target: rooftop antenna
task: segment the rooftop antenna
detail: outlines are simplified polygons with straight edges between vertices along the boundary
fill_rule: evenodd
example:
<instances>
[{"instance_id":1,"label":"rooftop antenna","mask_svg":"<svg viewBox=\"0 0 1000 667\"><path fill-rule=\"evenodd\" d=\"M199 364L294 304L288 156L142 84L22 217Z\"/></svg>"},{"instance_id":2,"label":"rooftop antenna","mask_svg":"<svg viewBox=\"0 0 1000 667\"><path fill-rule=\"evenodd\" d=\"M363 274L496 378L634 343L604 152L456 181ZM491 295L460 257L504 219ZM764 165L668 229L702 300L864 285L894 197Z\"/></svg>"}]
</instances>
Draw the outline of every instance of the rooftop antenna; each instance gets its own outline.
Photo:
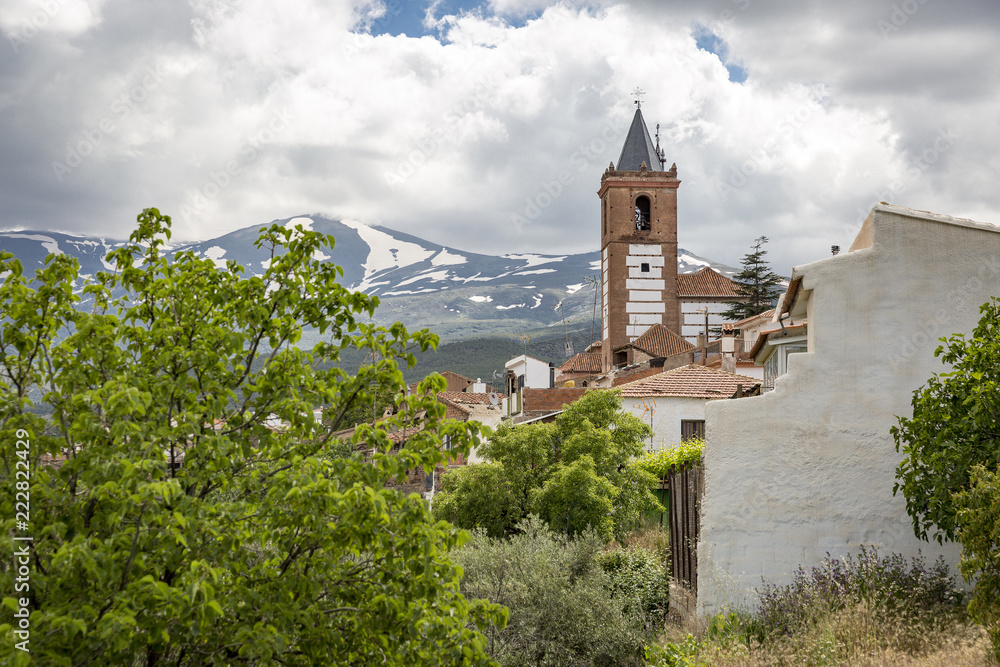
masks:
<instances>
[{"instance_id":1,"label":"rooftop antenna","mask_svg":"<svg viewBox=\"0 0 1000 667\"><path fill-rule=\"evenodd\" d=\"M523 353L526 357L526 350L527 344L530 339L530 337L526 334L521 334L520 337L523 347Z\"/></svg>"},{"instance_id":2,"label":"rooftop antenna","mask_svg":"<svg viewBox=\"0 0 1000 667\"><path fill-rule=\"evenodd\" d=\"M656 132L655 136L656 140L656 145L655 150L662 169L665 167L665 152L661 149L660 144L660 125L658 122L656 125Z\"/></svg>"},{"instance_id":3,"label":"rooftop antenna","mask_svg":"<svg viewBox=\"0 0 1000 667\"><path fill-rule=\"evenodd\" d=\"M594 290L594 300L591 335L589 345L595 341L594 337L596 324L596 313L600 283L598 280L597 276L585 276L585 281L590 284L591 284Z\"/></svg>"},{"instance_id":4,"label":"rooftop antenna","mask_svg":"<svg viewBox=\"0 0 1000 667\"><path fill-rule=\"evenodd\" d=\"M562 301L560 301L558 307L563 320L565 340L564 351L567 358L574 356L574 347L568 336L568 330Z\"/></svg>"}]
</instances>

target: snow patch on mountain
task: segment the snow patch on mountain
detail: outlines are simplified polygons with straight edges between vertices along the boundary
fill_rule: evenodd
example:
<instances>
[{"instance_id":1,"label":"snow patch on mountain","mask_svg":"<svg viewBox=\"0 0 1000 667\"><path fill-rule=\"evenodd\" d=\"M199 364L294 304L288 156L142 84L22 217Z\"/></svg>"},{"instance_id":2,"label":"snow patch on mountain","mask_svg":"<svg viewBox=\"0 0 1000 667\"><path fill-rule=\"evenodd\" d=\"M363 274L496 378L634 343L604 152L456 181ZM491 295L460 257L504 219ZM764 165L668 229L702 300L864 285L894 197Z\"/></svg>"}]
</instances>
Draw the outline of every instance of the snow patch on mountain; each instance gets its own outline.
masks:
<instances>
[{"instance_id":1,"label":"snow patch on mountain","mask_svg":"<svg viewBox=\"0 0 1000 667\"><path fill-rule=\"evenodd\" d=\"M374 229L363 223L356 221L344 219L342 223L356 231L361 238L369 247L369 253L366 260L362 265L365 271L365 275L362 281L354 288L363 292L373 286L369 281L372 276L384 270L409 266L429 259L435 252L417 244L400 240L382 231Z\"/></svg>"},{"instance_id":2,"label":"snow patch on mountain","mask_svg":"<svg viewBox=\"0 0 1000 667\"><path fill-rule=\"evenodd\" d=\"M290 220L285 224L285 228L290 229L294 229L297 225L301 225L305 231L312 231L312 226L314 221L310 218L304 217L298 217Z\"/></svg>"},{"instance_id":3,"label":"snow patch on mountain","mask_svg":"<svg viewBox=\"0 0 1000 667\"><path fill-rule=\"evenodd\" d=\"M559 262L565 259L568 256L548 256L533 254L507 254L502 256L507 259L521 260L526 262L525 268L553 262Z\"/></svg>"},{"instance_id":4,"label":"snow patch on mountain","mask_svg":"<svg viewBox=\"0 0 1000 667\"><path fill-rule=\"evenodd\" d=\"M418 281L427 280L435 282L448 280L450 273L447 269L443 270L426 272L399 282L395 287L402 287Z\"/></svg>"},{"instance_id":5,"label":"snow patch on mountain","mask_svg":"<svg viewBox=\"0 0 1000 667\"><path fill-rule=\"evenodd\" d=\"M577 283L579 284L570 285L566 286L566 292L569 294L573 294L575 293L584 287L585 283Z\"/></svg>"},{"instance_id":6,"label":"snow patch on mountain","mask_svg":"<svg viewBox=\"0 0 1000 667\"><path fill-rule=\"evenodd\" d=\"M498 310L509 310L515 308L520 308L525 307L526 304L522 303L520 304L516 304L505 306L498 305L496 308Z\"/></svg>"},{"instance_id":7,"label":"snow patch on mountain","mask_svg":"<svg viewBox=\"0 0 1000 667\"><path fill-rule=\"evenodd\" d=\"M436 266L453 265L458 265L467 263L468 259L464 256L451 253L446 249L439 252L431 261L432 265Z\"/></svg>"},{"instance_id":8,"label":"snow patch on mountain","mask_svg":"<svg viewBox=\"0 0 1000 667\"><path fill-rule=\"evenodd\" d=\"M63 253L56 240L48 236L27 234L5 233L2 235L8 238L15 238L32 240L40 242L41 244L49 253L58 255Z\"/></svg>"},{"instance_id":9,"label":"snow patch on mountain","mask_svg":"<svg viewBox=\"0 0 1000 667\"><path fill-rule=\"evenodd\" d=\"M488 296L472 296L468 299L477 303L488 303L493 301L492 297Z\"/></svg>"},{"instance_id":10,"label":"snow patch on mountain","mask_svg":"<svg viewBox=\"0 0 1000 667\"><path fill-rule=\"evenodd\" d=\"M712 264L710 262L702 260L691 255L685 253L678 256L678 261L699 266L709 266Z\"/></svg>"},{"instance_id":11,"label":"snow patch on mountain","mask_svg":"<svg viewBox=\"0 0 1000 667\"><path fill-rule=\"evenodd\" d=\"M226 268L226 261L221 258L226 254L226 249L216 245L209 248L203 252L205 257L213 261L217 268Z\"/></svg>"},{"instance_id":12,"label":"snow patch on mountain","mask_svg":"<svg viewBox=\"0 0 1000 667\"><path fill-rule=\"evenodd\" d=\"M534 270L520 271L513 274L516 275L528 275L539 274L554 273L558 271L555 269L536 269Z\"/></svg>"}]
</instances>

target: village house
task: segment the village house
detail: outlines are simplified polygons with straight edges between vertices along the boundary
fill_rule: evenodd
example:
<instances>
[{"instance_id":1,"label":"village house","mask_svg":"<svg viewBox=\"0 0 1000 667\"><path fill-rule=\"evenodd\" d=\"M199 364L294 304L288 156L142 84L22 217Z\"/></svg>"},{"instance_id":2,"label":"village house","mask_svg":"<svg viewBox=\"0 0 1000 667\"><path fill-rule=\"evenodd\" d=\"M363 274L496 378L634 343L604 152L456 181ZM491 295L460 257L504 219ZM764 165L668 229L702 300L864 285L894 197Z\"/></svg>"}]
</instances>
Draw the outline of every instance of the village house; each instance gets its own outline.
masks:
<instances>
[{"instance_id":1,"label":"village house","mask_svg":"<svg viewBox=\"0 0 1000 667\"><path fill-rule=\"evenodd\" d=\"M746 301L747 297L741 295L736 282L709 267L705 267L693 274L677 274L677 288L682 316L681 336L694 346L700 347L712 337L718 337L718 333L728 321L721 316L729 307L725 302Z\"/></svg>"},{"instance_id":2,"label":"village house","mask_svg":"<svg viewBox=\"0 0 1000 667\"><path fill-rule=\"evenodd\" d=\"M930 561L941 555L954 572L960 557L960 545L922 542L915 537L902 495L893 495L896 467L901 459L889 430L900 416L910 416L912 393L945 368L934 354L940 337L972 331L979 319L979 306L1000 292L1000 227L886 204L872 208L849 252L797 267L772 325L762 329L754 347L782 360L773 374L773 390L747 400L710 402L706 407L707 437L698 560L697 610L702 617L753 602L752 590L764 579L774 584L787 584L798 566L809 568L829 554L837 558L868 545L909 558L921 552Z\"/></svg>"},{"instance_id":3,"label":"village house","mask_svg":"<svg viewBox=\"0 0 1000 667\"><path fill-rule=\"evenodd\" d=\"M758 394L760 387L760 379L729 373L698 365L687 365L621 385L623 409L649 423L654 432L648 447L650 451L669 448L686 439L704 437L706 420L705 414L707 403L723 399L734 399Z\"/></svg>"}]
</instances>

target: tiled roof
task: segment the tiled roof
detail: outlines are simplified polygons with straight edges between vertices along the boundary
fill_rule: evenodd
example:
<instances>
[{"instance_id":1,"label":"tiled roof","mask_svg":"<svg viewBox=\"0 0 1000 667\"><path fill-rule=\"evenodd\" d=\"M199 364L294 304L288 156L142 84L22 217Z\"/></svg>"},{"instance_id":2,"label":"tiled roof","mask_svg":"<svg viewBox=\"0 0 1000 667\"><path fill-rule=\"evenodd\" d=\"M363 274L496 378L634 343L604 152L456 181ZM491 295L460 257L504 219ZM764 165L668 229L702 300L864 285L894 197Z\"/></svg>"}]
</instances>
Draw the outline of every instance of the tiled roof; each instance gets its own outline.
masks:
<instances>
[{"instance_id":1,"label":"tiled roof","mask_svg":"<svg viewBox=\"0 0 1000 667\"><path fill-rule=\"evenodd\" d=\"M775 312L774 308L769 310L743 319L732 323L731 327L738 329L755 320L768 321L772 318Z\"/></svg>"},{"instance_id":2,"label":"tiled roof","mask_svg":"<svg viewBox=\"0 0 1000 667\"><path fill-rule=\"evenodd\" d=\"M620 171L639 171L644 161L648 171L663 171L662 167L640 110L637 108L627 135L616 169Z\"/></svg>"},{"instance_id":3,"label":"tiled roof","mask_svg":"<svg viewBox=\"0 0 1000 667\"><path fill-rule=\"evenodd\" d=\"M661 324L652 326L635 341L630 345L655 357L668 357L694 349L695 346L676 333Z\"/></svg>"},{"instance_id":4,"label":"tiled roof","mask_svg":"<svg viewBox=\"0 0 1000 667\"><path fill-rule=\"evenodd\" d=\"M600 373L603 369L602 355L598 353L577 353L557 369L562 372L587 372Z\"/></svg>"},{"instance_id":5,"label":"tiled roof","mask_svg":"<svg viewBox=\"0 0 1000 667\"><path fill-rule=\"evenodd\" d=\"M471 379L449 370L445 370L440 373L445 378L451 377L465 382L470 384L472 381Z\"/></svg>"},{"instance_id":6,"label":"tiled roof","mask_svg":"<svg viewBox=\"0 0 1000 667\"><path fill-rule=\"evenodd\" d=\"M490 405L489 393L457 392L446 392L438 393L438 397L457 403L464 404L483 404ZM501 397L504 395L498 393L497 395Z\"/></svg>"},{"instance_id":7,"label":"tiled roof","mask_svg":"<svg viewBox=\"0 0 1000 667\"><path fill-rule=\"evenodd\" d=\"M677 274L677 289L679 297L705 296L720 297L737 297L741 296L737 288L737 283L709 267L706 267L693 274Z\"/></svg>"},{"instance_id":8,"label":"tiled roof","mask_svg":"<svg viewBox=\"0 0 1000 667\"><path fill-rule=\"evenodd\" d=\"M742 385L744 394L761 384L761 380L747 376L729 373L698 365L688 365L621 386L622 397L643 397L650 396L707 398L729 398L735 395L738 385Z\"/></svg>"}]
</instances>

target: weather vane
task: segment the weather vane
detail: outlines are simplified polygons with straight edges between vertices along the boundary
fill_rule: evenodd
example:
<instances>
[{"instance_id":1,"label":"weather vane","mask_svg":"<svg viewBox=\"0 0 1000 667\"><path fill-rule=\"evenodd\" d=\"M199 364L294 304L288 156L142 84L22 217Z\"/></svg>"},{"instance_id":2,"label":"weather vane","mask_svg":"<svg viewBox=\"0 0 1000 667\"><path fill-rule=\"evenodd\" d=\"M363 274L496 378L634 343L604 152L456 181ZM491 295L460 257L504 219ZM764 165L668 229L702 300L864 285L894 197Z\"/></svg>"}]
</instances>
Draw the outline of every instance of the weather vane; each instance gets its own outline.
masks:
<instances>
[{"instance_id":1,"label":"weather vane","mask_svg":"<svg viewBox=\"0 0 1000 667\"><path fill-rule=\"evenodd\" d=\"M633 92L633 94L636 98L635 103L639 109L641 107L641 97L646 93L637 87Z\"/></svg>"}]
</instances>

